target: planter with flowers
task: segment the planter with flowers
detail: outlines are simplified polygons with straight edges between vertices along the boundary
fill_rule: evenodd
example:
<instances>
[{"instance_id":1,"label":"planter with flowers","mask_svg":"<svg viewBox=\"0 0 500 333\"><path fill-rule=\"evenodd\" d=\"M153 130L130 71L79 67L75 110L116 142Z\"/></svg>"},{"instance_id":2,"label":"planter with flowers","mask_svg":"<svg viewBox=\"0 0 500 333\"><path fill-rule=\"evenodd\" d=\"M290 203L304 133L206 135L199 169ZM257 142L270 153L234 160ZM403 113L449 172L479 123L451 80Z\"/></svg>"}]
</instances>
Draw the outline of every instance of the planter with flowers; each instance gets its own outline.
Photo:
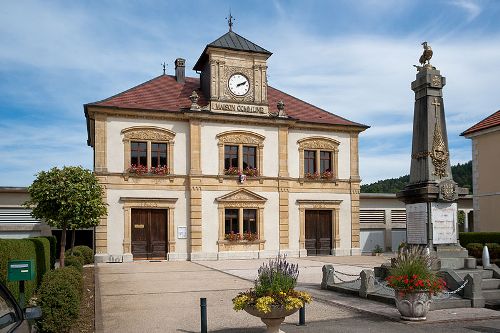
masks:
<instances>
[{"instance_id":1,"label":"planter with flowers","mask_svg":"<svg viewBox=\"0 0 500 333\"><path fill-rule=\"evenodd\" d=\"M244 169L242 173L246 175L248 177L257 177L259 176L259 172L257 168L252 168L248 167Z\"/></svg>"},{"instance_id":2,"label":"planter with flowers","mask_svg":"<svg viewBox=\"0 0 500 333\"><path fill-rule=\"evenodd\" d=\"M258 240L258 236L257 233L247 232L246 232L242 234L231 231L230 233L224 235L224 239L231 242L243 242L241 241L252 242Z\"/></svg>"},{"instance_id":3,"label":"planter with flowers","mask_svg":"<svg viewBox=\"0 0 500 333\"><path fill-rule=\"evenodd\" d=\"M440 292L445 288L446 284L444 280L438 276L437 272L431 269L434 259L428 254L423 247L414 246L402 250L394 260L387 279L388 285L395 290L395 302L403 320L418 321L425 320L432 300L432 296Z\"/></svg>"},{"instance_id":4,"label":"planter with flowers","mask_svg":"<svg viewBox=\"0 0 500 333\"><path fill-rule=\"evenodd\" d=\"M132 164L127 170L128 175L129 174L142 175L167 175L169 174L169 170L167 166L165 165L156 167L152 167L148 169L148 167L143 165L138 165Z\"/></svg>"},{"instance_id":5,"label":"planter with flowers","mask_svg":"<svg viewBox=\"0 0 500 333\"><path fill-rule=\"evenodd\" d=\"M240 170L236 167L229 167L228 169L224 169L224 174L227 175L233 176L237 176L241 174Z\"/></svg>"},{"instance_id":6,"label":"planter with flowers","mask_svg":"<svg viewBox=\"0 0 500 333\"><path fill-rule=\"evenodd\" d=\"M293 314L307 303L311 303L311 297L308 293L295 290L296 285L299 272L297 264L291 264L287 262L285 256L279 256L275 259L271 259L268 264L263 264L258 271L258 276L254 284L254 288L244 292L239 293L233 300L233 308L237 311L244 310L248 313L261 319L267 327L267 332L280 332L280 326L286 316Z\"/></svg>"},{"instance_id":7,"label":"planter with flowers","mask_svg":"<svg viewBox=\"0 0 500 333\"><path fill-rule=\"evenodd\" d=\"M321 179L330 180L332 180L334 178L334 174L333 171L325 171L321 173Z\"/></svg>"}]
</instances>

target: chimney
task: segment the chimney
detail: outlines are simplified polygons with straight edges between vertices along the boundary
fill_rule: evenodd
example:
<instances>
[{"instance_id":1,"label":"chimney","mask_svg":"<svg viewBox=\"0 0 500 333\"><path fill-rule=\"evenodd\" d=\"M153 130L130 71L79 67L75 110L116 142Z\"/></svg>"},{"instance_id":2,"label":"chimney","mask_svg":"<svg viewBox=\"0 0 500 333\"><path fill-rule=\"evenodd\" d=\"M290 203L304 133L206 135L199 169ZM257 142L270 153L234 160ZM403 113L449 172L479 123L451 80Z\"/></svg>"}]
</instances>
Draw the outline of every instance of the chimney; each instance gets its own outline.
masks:
<instances>
[{"instance_id":1,"label":"chimney","mask_svg":"<svg viewBox=\"0 0 500 333\"><path fill-rule=\"evenodd\" d=\"M175 71L176 81L179 83L184 83L185 81L185 59L179 58L178 57L175 61Z\"/></svg>"}]
</instances>

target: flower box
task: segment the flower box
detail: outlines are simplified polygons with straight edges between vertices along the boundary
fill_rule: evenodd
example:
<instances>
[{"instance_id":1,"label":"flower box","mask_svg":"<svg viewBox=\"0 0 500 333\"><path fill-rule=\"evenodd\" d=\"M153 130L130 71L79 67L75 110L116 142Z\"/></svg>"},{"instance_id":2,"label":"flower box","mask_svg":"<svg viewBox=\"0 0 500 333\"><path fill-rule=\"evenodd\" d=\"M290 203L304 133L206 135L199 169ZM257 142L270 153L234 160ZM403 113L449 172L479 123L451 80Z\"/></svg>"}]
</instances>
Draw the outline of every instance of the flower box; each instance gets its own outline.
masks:
<instances>
[{"instance_id":1,"label":"flower box","mask_svg":"<svg viewBox=\"0 0 500 333\"><path fill-rule=\"evenodd\" d=\"M160 176L167 175L169 174L169 170L167 166L164 166L152 167L148 169L147 166L141 165L136 165L132 164L127 170L128 175L129 174L142 175L156 175Z\"/></svg>"}]
</instances>

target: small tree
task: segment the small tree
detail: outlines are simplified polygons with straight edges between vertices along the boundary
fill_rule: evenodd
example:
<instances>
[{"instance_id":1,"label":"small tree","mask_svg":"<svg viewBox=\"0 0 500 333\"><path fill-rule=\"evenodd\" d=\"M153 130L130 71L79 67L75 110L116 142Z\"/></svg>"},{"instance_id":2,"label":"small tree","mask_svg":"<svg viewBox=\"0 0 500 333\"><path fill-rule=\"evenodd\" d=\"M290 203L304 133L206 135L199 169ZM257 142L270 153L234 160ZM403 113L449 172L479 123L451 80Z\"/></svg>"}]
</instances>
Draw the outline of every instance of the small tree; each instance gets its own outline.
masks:
<instances>
[{"instance_id":1,"label":"small tree","mask_svg":"<svg viewBox=\"0 0 500 333\"><path fill-rule=\"evenodd\" d=\"M33 183L28 189L31 198L24 205L32 210L31 215L38 219L44 219L50 226L62 229L60 259L60 266L64 268L64 259L66 243L66 231L68 228L75 229L96 226L99 224L100 217L108 213L106 205L103 201L103 190L94 174L91 171L80 167L64 167L61 169L55 167L48 171L42 171L37 174L37 177Z\"/></svg>"}]
</instances>

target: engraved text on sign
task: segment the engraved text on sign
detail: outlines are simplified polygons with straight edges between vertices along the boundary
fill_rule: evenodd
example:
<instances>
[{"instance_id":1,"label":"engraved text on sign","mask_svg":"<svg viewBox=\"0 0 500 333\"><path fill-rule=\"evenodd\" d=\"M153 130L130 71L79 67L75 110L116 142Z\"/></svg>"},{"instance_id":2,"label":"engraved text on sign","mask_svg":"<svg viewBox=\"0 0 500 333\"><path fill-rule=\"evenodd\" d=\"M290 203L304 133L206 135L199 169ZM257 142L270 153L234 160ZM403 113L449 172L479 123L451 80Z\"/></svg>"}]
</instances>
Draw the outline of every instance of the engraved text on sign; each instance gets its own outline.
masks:
<instances>
[{"instance_id":1,"label":"engraved text on sign","mask_svg":"<svg viewBox=\"0 0 500 333\"><path fill-rule=\"evenodd\" d=\"M418 203L414 204L406 204L407 224L407 244L427 244L427 203Z\"/></svg>"},{"instance_id":2,"label":"engraved text on sign","mask_svg":"<svg viewBox=\"0 0 500 333\"><path fill-rule=\"evenodd\" d=\"M456 223L457 213L457 203L431 203L431 217L433 225L433 244L452 244L457 243Z\"/></svg>"}]
</instances>

